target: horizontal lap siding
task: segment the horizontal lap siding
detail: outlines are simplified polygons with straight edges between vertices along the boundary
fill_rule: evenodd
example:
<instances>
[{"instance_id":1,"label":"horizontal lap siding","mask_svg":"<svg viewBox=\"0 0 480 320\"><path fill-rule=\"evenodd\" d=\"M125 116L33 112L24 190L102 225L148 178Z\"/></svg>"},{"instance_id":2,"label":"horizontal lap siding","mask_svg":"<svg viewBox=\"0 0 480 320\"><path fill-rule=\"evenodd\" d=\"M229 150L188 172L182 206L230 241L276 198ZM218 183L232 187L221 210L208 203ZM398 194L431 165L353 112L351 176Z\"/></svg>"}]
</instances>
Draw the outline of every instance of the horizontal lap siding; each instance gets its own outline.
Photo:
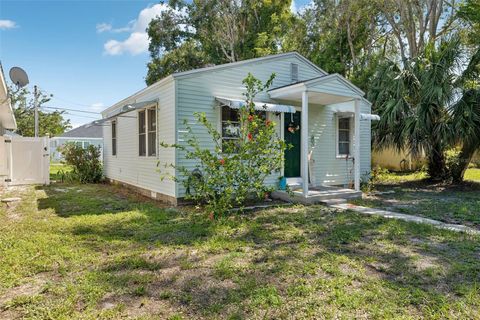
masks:
<instances>
[{"instance_id":1,"label":"horizontal lap siding","mask_svg":"<svg viewBox=\"0 0 480 320\"><path fill-rule=\"evenodd\" d=\"M347 185L354 180L354 165L351 159L347 160L342 158L337 158L337 153L336 118L335 113L339 111L354 111L354 102L350 102L340 104L323 106L319 105L309 105L309 137L314 137L309 139L309 150L313 152L313 167L316 185ZM361 169L361 177L369 174L370 170L370 121L361 121L360 125L361 137L361 145L360 149L361 157L360 161ZM370 108L367 103L361 102L361 113L370 113ZM352 143L352 154L353 156L355 147ZM352 126L352 142L354 141L353 134L354 129Z\"/></svg>"},{"instance_id":2,"label":"horizontal lap siding","mask_svg":"<svg viewBox=\"0 0 480 320\"><path fill-rule=\"evenodd\" d=\"M361 139L360 143L361 143L360 149L361 161L360 165L361 169L360 174L362 181L366 181L370 177L371 165L371 121L365 120L360 122ZM371 112L371 108L370 104L366 103L365 101L361 101L361 113L370 114Z\"/></svg>"},{"instance_id":3,"label":"horizontal lap siding","mask_svg":"<svg viewBox=\"0 0 480 320\"><path fill-rule=\"evenodd\" d=\"M166 148L158 147L158 157L142 157L138 156L138 126L137 111L133 111L116 118L117 124L117 156L112 156L111 145L111 128L110 121L104 128L104 169L106 177L160 193L172 196L175 196L175 183L170 179L162 179L162 174L174 175L174 170L170 168L164 169L165 164L169 165L174 163L175 159L175 150L172 148ZM125 104L159 99L159 107L157 117L157 143L162 141L171 144L175 142L175 95L174 82L172 81L152 90L148 91L141 95L136 97L135 101L127 101Z\"/></svg>"},{"instance_id":4,"label":"horizontal lap siding","mask_svg":"<svg viewBox=\"0 0 480 320\"><path fill-rule=\"evenodd\" d=\"M273 72L276 76L272 88L290 84L291 80L290 68L292 63L297 63L299 67L299 80L305 80L320 76L320 72L296 57L286 57L282 59L261 61L236 67L201 73L177 79L177 113L178 143L184 143L184 119L191 123L196 136L204 147L213 148L214 143L203 128L195 123L194 112L205 112L209 121L219 126L220 116L220 108L216 107L215 96L220 96L238 99L244 99L243 94L245 90L242 80L250 73L265 82ZM193 170L198 162L186 159L183 152L177 150L177 164ZM277 131L279 135L281 130L280 117L269 113L268 118L277 123ZM257 95L255 99L259 101L269 101L269 96L265 92ZM276 183L280 173L269 177L268 184ZM178 195L182 197L185 193L183 185L178 183Z\"/></svg>"}]
</instances>

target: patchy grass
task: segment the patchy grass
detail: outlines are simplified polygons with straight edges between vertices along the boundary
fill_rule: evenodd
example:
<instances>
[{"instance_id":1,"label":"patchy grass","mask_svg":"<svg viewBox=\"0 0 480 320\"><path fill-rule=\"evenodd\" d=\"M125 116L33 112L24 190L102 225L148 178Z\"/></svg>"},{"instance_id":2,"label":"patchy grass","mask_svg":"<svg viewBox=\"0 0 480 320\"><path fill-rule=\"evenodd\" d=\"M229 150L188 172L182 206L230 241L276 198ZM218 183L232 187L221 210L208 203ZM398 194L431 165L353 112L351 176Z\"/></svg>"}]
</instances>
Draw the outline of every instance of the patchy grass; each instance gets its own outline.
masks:
<instances>
[{"instance_id":1,"label":"patchy grass","mask_svg":"<svg viewBox=\"0 0 480 320\"><path fill-rule=\"evenodd\" d=\"M464 179L468 181L473 181L480 182L480 169L478 168L469 168L465 173Z\"/></svg>"},{"instance_id":2,"label":"patchy grass","mask_svg":"<svg viewBox=\"0 0 480 320\"><path fill-rule=\"evenodd\" d=\"M379 175L379 182L375 187L375 191L361 199L351 201L355 204L389 210L413 215L417 215L455 224L462 224L478 228L480 228L480 169L468 169L465 176L465 180L470 180L461 185L453 185L433 184L423 180L426 176L423 172L411 173L383 173Z\"/></svg>"},{"instance_id":3,"label":"patchy grass","mask_svg":"<svg viewBox=\"0 0 480 320\"><path fill-rule=\"evenodd\" d=\"M51 163L50 166L50 179L53 180L61 180L61 177L62 173L66 173L71 171L72 169L72 167L68 165L60 163Z\"/></svg>"},{"instance_id":4,"label":"patchy grass","mask_svg":"<svg viewBox=\"0 0 480 320\"><path fill-rule=\"evenodd\" d=\"M65 184L39 188L18 188L9 192L22 197L22 202L11 208L0 207L0 318L65 319L107 319L125 317L148 319L187 319L218 318L222 319L395 318L476 318L480 312L480 238L405 222L336 211L320 206L278 208L225 218L213 223L201 212L168 208L109 185L71 185Z\"/></svg>"}]
</instances>

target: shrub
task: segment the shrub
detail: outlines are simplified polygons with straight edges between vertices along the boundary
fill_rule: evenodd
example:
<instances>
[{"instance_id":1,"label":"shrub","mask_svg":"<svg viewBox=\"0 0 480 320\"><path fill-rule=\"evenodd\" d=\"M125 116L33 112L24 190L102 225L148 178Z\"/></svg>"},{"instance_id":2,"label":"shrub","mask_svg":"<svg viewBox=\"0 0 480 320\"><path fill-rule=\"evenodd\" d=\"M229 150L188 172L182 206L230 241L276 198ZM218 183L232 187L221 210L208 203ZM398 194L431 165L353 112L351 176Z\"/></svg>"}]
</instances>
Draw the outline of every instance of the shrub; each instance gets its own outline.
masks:
<instances>
[{"instance_id":1,"label":"shrub","mask_svg":"<svg viewBox=\"0 0 480 320\"><path fill-rule=\"evenodd\" d=\"M264 91L270 86L274 78L274 73L265 84L250 74L242 82L246 87L245 104L238 109L239 115L239 125L234 128L237 139L222 141L222 135L217 129L217 125L210 123L204 113L195 113L196 121L206 131L214 146L212 149L200 143L191 126L185 121L186 132L184 140L185 144L168 145L161 144L166 147L174 147L184 152L186 158L196 161L195 170L182 166L174 166L182 176L173 179L182 183L187 191L186 198L205 206L212 218L220 216L235 206L241 209L250 197L262 198L274 188L265 185L265 179L274 172L279 172L283 164L283 157L286 143L277 136L275 123L262 117L256 112L253 100L257 93Z\"/></svg>"},{"instance_id":2,"label":"shrub","mask_svg":"<svg viewBox=\"0 0 480 320\"><path fill-rule=\"evenodd\" d=\"M69 181L74 180L84 183L97 183L101 181L103 177L102 166L100 159L100 148L92 145L90 145L85 149L73 143L67 143L61 148L61 152L65 160L66 164L71 165L73 169L70 173L65 173L65 180Z\"/></svg>"}]
</instances>

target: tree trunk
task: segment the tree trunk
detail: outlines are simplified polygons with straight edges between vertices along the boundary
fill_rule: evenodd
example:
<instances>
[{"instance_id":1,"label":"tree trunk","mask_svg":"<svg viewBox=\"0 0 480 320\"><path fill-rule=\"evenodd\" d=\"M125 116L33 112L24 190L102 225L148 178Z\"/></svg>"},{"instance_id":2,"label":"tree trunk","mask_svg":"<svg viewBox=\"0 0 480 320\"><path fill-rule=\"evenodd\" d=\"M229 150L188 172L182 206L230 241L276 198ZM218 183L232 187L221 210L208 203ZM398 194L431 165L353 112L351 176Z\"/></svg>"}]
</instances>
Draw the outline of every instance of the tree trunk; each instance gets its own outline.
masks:
<instances>
[{"instance_id":1,"label":"tree trunk","mask_svg":"<svg viewBox=\"0 0 480 320\"><path fill-rule=\"evenodd\" d=\"M431 179L435 181L439 181L444 180L446 175L445 176L446 168L445 157L441 149L442 148L434 148L428 156L428 169L427 171L430 178Z\"/></svg>"},{"instance_id":2,"label":"tree trunk","mask_svg":"<svg viewBox=\"0 0 480 320\"><path fill-rule=\"evenodd\" d=\"M477 148L475 146L464 144L460 153L458 157L458 161L450 170L449 174L451 175L453 183L459 183L463 182L465 172L468 168L468 166Z\"/></svg>"}]
</instances>

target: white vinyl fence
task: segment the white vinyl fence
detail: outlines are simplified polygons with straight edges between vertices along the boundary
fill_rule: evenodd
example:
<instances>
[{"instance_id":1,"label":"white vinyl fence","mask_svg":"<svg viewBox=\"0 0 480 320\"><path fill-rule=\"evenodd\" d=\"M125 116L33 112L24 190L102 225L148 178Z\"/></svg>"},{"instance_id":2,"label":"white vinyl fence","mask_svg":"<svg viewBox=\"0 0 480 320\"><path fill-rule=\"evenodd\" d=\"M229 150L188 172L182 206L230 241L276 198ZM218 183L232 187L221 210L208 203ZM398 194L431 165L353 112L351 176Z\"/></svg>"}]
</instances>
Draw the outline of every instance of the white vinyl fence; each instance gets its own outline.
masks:
<instances>
[{"instance_id":1,"label":"white vinyl fence","mask_svg":"<svg viewBox=\"0 0 480 320\"><path fill-rule=\"evenodd\" d=\"M6 158L6 169L7 177L6 181L8 185L44 184L48 185L50 183L49 172L50 161L49 158L49 137L34 138L32 137L3 136L4 139L0 139L0 143L4 143L4 148L0 147L0 152L4 150ZM0 158L0 163L3 161Z\"/></svg>"}]
</instances>

